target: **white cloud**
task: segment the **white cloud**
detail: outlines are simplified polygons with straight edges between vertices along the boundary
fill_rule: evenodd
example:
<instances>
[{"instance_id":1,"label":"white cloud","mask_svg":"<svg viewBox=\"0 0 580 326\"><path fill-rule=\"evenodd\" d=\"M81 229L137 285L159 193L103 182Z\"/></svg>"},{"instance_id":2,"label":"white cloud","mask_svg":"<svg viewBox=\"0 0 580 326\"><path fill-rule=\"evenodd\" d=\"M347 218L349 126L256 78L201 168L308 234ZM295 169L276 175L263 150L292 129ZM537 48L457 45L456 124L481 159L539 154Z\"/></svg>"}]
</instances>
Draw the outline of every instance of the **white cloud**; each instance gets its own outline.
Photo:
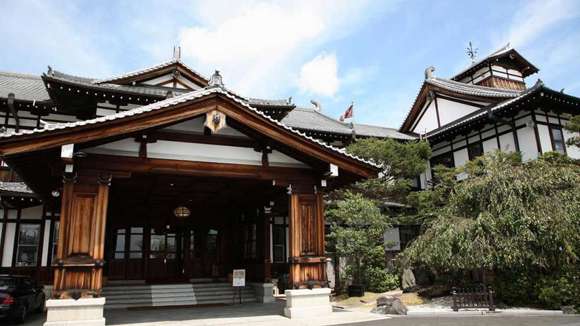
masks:
<instances>
[{"instance_id":1,"label":"white cloud","mask_svg":"<svg viewBox=\"0 0 580 326\"><path fill-rule=\"evenodd\" d=\"M184 58L209 74L213 68L222 71L227 86L246 94L261 96L272 96L287 88L296 78L296 73L305 58L320 45L333 39L341 37L353 31L359 22L369 14L367 1L302 1L280 2L246 1L203 1L197 5L199 22L181 30L179 38Z\"/></svg>"},{"instance_id":2,"label":"white cloud","mask_svg":"<svg viewBox=\"0 0 580 326\"><path fill-rule=\"evenodd\" d=\"M331 54L322 53L303 65L300 71L298 83L300 90L304 92L316 95L329 96L334 96L339 89L340 83L338 75L338 65L335 53Z\"/></svg>"},{"instance_id":3,"label":"white cloud","mask_svg":"<svg viewBox=\"0 0 580 326\"><path fill-rule=\"evenodd\" d=\"M508 42L514 47L524 47L537 38L544 32L565 20L575 18L580 16L580 7L577 0L533 0L524 5L513 18L513 20L505 36L498 43L502 45Z\"/></svg>"}]
</instances>

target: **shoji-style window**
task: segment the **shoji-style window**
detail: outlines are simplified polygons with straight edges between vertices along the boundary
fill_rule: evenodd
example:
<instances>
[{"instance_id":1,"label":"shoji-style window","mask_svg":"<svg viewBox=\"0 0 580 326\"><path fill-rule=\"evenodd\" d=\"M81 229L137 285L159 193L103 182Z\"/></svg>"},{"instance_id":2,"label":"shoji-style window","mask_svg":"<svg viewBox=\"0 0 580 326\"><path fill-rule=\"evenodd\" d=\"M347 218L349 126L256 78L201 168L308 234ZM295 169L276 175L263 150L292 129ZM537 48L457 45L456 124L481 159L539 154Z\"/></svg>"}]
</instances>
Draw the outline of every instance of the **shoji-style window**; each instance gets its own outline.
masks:
<instances>
[{"instance_id":1,"label":"shoji-style window","mask_svg":"<svg viewBox=\"0 0 580 326\"><path fill-rule=\"evenodd\" d=\"M565 143L562 130L561 127L550 125L550 130L552 142L552 145L553 151L563 154L567 153L566 152L565 147Z\"/></svg>"},{"instance_id":2,"label":"shoji-style window","mask_svg":"<svg viewBox=\"0 0 580 326\"><path fill-rule=\"evenodd\" d=\"M18 236L17 250L16 265L17 267L30 266L36 266L37 264L39 242L40 240L40 234L41 224L31 224L23 223L19 225Z\"/></svg>"}]
</instances>

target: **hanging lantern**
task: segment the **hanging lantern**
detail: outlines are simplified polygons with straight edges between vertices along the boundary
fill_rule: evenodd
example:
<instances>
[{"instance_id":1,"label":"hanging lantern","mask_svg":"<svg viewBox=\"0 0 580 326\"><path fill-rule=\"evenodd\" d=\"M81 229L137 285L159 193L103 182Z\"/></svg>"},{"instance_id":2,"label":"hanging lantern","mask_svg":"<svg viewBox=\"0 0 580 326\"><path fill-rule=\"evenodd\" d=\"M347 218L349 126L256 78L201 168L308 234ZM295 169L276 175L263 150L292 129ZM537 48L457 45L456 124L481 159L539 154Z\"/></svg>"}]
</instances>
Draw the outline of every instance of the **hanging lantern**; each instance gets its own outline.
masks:
<instances>
[{"instance_id":1,"label":"hanging lantern","mask_svg":"<svg viewBox=\"0 0 580 326\"><path fill-rule=\"evenodd\" d=\"M190 209L184 206L179 206L174 209L174 215L179 218L186 218L190 216L191 214L191 213Z\"/></svg>"}]
</instances>

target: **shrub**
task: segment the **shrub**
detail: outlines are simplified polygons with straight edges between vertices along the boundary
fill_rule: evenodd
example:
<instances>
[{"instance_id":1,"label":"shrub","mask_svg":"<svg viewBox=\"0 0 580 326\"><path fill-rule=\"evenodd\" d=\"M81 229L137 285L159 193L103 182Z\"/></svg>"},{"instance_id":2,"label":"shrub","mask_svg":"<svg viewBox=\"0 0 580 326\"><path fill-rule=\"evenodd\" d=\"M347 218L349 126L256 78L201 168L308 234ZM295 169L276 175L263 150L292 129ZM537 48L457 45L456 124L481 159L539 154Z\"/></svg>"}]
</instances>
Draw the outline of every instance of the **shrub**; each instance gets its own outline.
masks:
<instances>
[{"instance_id":1,"label":"shrub","mask_svg":"<svg viewBox=\"0 0 580 326\"><path fill-rule=\"evenodd\" d=\"M367 278L368 286L368 290L375 292L384 292L399 288L400 285L399 276L388 272L384 269L380 267L369 267L365 272Z\"/></svg>"}]
</instances>

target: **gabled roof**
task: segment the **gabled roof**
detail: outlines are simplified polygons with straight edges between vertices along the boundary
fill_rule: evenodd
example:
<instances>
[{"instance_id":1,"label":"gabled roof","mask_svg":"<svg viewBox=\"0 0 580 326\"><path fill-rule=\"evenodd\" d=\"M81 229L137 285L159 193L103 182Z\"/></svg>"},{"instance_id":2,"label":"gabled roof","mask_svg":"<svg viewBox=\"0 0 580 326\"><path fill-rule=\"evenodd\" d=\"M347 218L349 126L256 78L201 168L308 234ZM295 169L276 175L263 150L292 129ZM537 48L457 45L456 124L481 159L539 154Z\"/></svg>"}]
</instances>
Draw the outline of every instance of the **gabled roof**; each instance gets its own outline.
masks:
<instances>
[{"instance_id":1,"label":"gabled roof","mask_svg":"<svg viewBox=\"0 0 580 326\"><path fill-rule=\"evenodd\" d=\"M349 126L323 114L320 111L310 108L297 107L289 113L282 121L283 123L296 129L305 130L326 132L347 135L352 135L352 130Z\"/></svg>"},{"instance_id":2,"label":"gabled roof","mask_svg":"<svg viewBox=\"0 0 580 326\"><path fill-rule=\"evenodd\" d=\"M489 87L463 83L447 79L435 77L425 79L418 94L400 128L399 131L404 132L409 132L412 125L426 102L429 92L434 91L452 96L466 99L491 103L496 103L508 98L513 98L519 96L522 91Z\"/></svg>"},{"instance_id":3,"label":"gabled roof","mask_svg":"<svg viewBox=\"0 0 580 326\"><path fill-rule=\"evenodd\" d=\"M356 124L356 122L353 126L355 131L356 136L366 137L385 138L389 138L403 140L414 140L418 138L415 136L399 132L397 129L365 124Z\"/></svg>"},{"instance_id":4,"label":"gabled roof","mask_svg":"<svg viewBox=\"0 0 580 326\"><path fill-rule=\"evenodd\" d=\"M245 102L221 87L210 87L191 92L151 104L114 114L93 119L67 123L47 124L43 129L25 130L15 133L0 134L0 153L4 156L52 148L60 146L68 141L65 137L74 135L79 137L85 142L108 137L112 137L116 134L108 133L99 128L114 127L117 134L122 134L151 128L150 124L137 126L129 131L122 123L152 117L159 111L168 112L175 108L184 108L187 104L197 102L212 95L220 96L227 99L267 125L275 128L280 132L291 135L297 150L305 150L305 146L313 146L317 149L319 157L334 157L335 162L328 162L347 167L357 166L361 167L370 175L378 170L378 166L372 162L350 154L344 150L328 145L274 119L249 105ZM180 112L180 118L194 114L191 110ZM169 117L163 119L164 123L171 121ZM292 146L286 142L285 145Z\"/></svg>"},{"instance_id":5,"label":"gabled roof","mask_svg":"<svg viewBox=\"0 0 580 326\"><path fill-rule=\"evenodd\" d=\"M17 100L30 101L41 101L50 100L50 97L40 76L17 73L5 72L0 72L0 98L7 98L9 93L14 93Z\"/></svg>"},{"instance_id":6,"label":"gabled roof","mask_svg":"<svg viewBox=\"0 0 580 326\"><path fill-rule=\"evenodd\" d=\"M191 80L202 87L207 86L209 79L205 77L185 64L180 59L174 59L149 67L104 79L93 81L97 84L107 83L122 84L130 84L133 82L149 79L153 76L163 74L175 69L181 72L186 73Z\"/></svg>"},{"instance_id":7,"label":"gabled roof","mask_svg":"<svg viewBox=\"0 0 580 326\"><path fill-rule=\"evenodd\" d=\"M509 60L509 62L518 68L522 73L523 77L526 77L539 71L539 70L519 53L508 44L503 47L492 53L480 60L472 64L451 78L453 80L459 80L471 74L477 70L490 63L502 60Z\"/></svg>"},{"instance_id":8,"label":"gabled roof","mask_svg":"<svg viewBox=\"0 0 580 326\"><path fill-rule=\"evenodd\" d=\"M580 98L555 91L545 86L541 80L538 80L532 87L524 91L518 96L479 110L458 119L440 128L428 132L425 136L427 138L431 138L443 135L447 132L463 127L472 123L489 117L489 115L512 109L521 103L537 96L544 98L557 98L557 102L563 105L571 105L580 109Z\"/></svg>"},{"instance_id":9,"label":"gabled roof","mask_svg":"<svg viewBox=\"0 0 580 326\"><path fill-rule=\"evenodd\" d=\"M390 138L404 140L411 140L416 139L416 137L402 133L395 129L385 127L363 124L356 124L344 123L332 118L313 108L298 107L289 113L281 122L299 130L318 132L325 132L349 136L371 137L382 138Z\"/></svg>"}]
</instances>

